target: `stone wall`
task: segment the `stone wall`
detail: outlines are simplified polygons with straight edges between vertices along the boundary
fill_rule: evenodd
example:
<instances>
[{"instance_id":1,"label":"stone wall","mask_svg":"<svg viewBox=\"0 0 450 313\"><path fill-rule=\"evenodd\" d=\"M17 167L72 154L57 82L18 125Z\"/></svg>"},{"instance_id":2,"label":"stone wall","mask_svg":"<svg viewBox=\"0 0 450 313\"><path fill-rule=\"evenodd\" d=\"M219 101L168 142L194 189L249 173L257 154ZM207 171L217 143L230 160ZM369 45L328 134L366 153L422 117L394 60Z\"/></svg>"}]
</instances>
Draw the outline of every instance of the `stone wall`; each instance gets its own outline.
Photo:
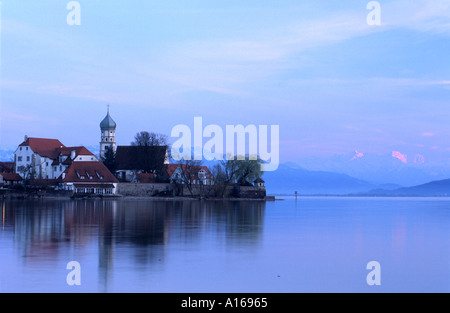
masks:
<instances>
[{"instance_id":1,"label":"stone wall","mask_svg":"<svg viewBox=\"0 0 450 313\"><path fill-rule=\"evenodd\" d=\"M18 198L22 199L45 198L70 198L72 194L70 191L43 190L24 190L4 189L0 189L0 198Z\"/></svg>"},{"instance_id":2,"label":"stone wall","mask_svg":"<svg viewBox=\"0 0 450 313\"><path fill-rule=\"evenodd\" d=\"M266 191L265 187L243 186L239 186L228 186L225 191L223 197L226 198L234 198L257 199L264 199L266 195ZM197 197L202 196L208 198L220 197L221 191L217 186L192 186L193 195ZM192 196L189 190L186 186L182 186L184 187L182 193L176 190L176 186L174 194L186 196Z\"/></svg>"},{"instance_id":3,"label":"stone wall","mask_svg":"<svg viewBox=\"0 0 450 313\"><path fill-rule=\"evenodd\" d=\"M179 185L159 183L148 184L138 183L119 183L117 187L117 195L142 197L165 196L172 196L191 197L191 193L189 189L186 185ZM258 199L264 199L266 195L266 191L265 187L241 186L230 186L226 188L224 195L225 198L235 198ZM218 193L215 185L205 185L201 186L195 185L192 188L193 197L215 198Z\"/></svg>"}]
</instances>

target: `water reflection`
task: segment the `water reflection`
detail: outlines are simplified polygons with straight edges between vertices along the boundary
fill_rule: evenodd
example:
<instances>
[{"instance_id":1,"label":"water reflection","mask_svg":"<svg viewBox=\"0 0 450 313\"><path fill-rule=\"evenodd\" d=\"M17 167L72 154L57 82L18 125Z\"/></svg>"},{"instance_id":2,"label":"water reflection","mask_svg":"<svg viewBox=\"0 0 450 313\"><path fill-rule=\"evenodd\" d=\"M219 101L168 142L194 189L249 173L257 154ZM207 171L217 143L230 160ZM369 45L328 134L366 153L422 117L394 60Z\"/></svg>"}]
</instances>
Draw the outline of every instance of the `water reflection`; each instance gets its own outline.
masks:
<instances>
[{"instance_id":1,"label":"water reflection","mask_svg":"<svg viewBox=\"0 0 450 313\"><path fill-rule=\"evenodd\" d=\"M227 248L257 249L262 239L265 207L265 202L191 201L92 200L64 201L60 200L8 200L2 204L3 235L11 235L18 259L23 261L25 266L33 267L39 264L49 267L54 266L62 260L71 260L84 253L98 254L98 272L100 284L106 286L115 263L118 259L127 266L142 267L164 264L170 256L168 250L190 249L207 241L224 242ZM130 259L132 264L126 264Z\"/></svg>"}]
</instances>

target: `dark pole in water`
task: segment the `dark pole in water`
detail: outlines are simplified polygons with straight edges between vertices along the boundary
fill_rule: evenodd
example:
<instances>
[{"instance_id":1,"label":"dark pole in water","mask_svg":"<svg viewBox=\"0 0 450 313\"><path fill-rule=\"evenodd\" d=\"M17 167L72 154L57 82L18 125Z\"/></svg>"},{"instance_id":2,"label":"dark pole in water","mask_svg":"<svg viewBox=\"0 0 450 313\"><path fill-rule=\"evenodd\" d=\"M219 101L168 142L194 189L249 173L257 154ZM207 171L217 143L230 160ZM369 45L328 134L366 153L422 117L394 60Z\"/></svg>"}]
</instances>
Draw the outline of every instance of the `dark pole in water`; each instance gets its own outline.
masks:
<instances>
[{"instance_id":1,"label":"dark pole in water","mask_svg":"<svg viewBox=\"0 0 450 313\"><path fill-rule=\"evenodd\" d=\"M298 193L299 192L295 191L295 198L297 201L297 197Z\"/></svg>"}]
</instances>

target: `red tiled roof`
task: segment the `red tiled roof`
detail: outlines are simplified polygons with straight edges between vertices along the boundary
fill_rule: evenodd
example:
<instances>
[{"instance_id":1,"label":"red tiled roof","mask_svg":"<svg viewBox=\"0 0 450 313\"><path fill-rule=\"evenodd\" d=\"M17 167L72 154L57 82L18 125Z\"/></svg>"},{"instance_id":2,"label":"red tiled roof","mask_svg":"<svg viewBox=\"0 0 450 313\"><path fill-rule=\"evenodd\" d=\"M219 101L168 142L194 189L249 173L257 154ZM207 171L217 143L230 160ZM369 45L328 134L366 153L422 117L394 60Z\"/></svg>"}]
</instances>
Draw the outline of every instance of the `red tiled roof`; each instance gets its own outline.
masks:
<instances>
[{"instance_id":1,"label":"red tiled roof","mask_svg":"<svg viewBox=\"0 0 450 313\"><path fill-rule=\"evenodd\" d=\"M12 173L14 170L14 162L0 162L0 173Z\"/></svg>"},{"instance_id":2,"label":"red tiled roof","mask_svg":"<svg viewBox=\"0 0 450 313\"><path fill-rule=\"evenodd\" d=\"M108 169L103 163L99 162L73 162L65 171L65 178L61 181L66 182L94 183L118 183L117 179Z\"/></svg>"},{"instance_id":3,"label":"red tiled roof","mask_svg":"<svg viewBox=\"0 0 450 313\"><path fill-rule=\"evenodd\" d=\"M75 185L74 183L75 188L115 188L113 184L94 184L96 183L90 184L80 184L76 183Z\"/></svg>"},{"instance_id":4,"label":"red tiled roof","mask_svg":"<svg viewBox=\"0 0 450 313\"><path fill-rule=\"evenodd\" d=\"M88 149L83 146L78 146L80 147L64 147L60 149L60 153L65 156L70 156L72 151L75 151L76 156L81 155L95 155L88 150Z\"/></svg>"},{"instance_id":5,"label":"red tiled roof","mask_svg":"<svg viewBox=\"0 0 450 313\"><path fill-rule=\"evenodd\" d=\"M1 175L5 181L21 181L22 179L20 175L16 173L0 173L0 177Z\"/></svg>"},{"instance_id":6,"label":"red tiled roof","mask_svg":"<svg viewBox=\"0 0 450 313\"><path fill-rule=\"evenodd\" d=\"M208 167L206 166L190 166L189 172L190 170L193 177L192 178L194 179L198 179L198 172L203 168L206 172L207 178L212 178L213 176ZM170 164L166 165L168 175L169 175L170 178L179 166L184 171L182 172L186 171L186 164Z\"/></svg>"},{"instance_id":7,"label":"red tiled roof","mask_svg":"<svg viewBox=\"0 0 450 313\"><path fill-rule=\"evenodd\" d=\"M60 165L69 165L73 163L72 159L69 158L71 157L67 157L63 162L59 162L59 159L55 159L52 163L52 166L58 165L62 164Z\"/></svg>"},{"instance_id":8,"label":"red tiled roof","mask_svg":"<svg viewBox=\"0 0 450 313\"><path fill-rule=\"evenodd\" d=\"M34 138L29 137L28 139L18 146L29 146L33 152L37 153L41 156L46 157L53 159L57 158L59 154L59 149L66 147L57 139Z\"/></svg>"}]
</instances>

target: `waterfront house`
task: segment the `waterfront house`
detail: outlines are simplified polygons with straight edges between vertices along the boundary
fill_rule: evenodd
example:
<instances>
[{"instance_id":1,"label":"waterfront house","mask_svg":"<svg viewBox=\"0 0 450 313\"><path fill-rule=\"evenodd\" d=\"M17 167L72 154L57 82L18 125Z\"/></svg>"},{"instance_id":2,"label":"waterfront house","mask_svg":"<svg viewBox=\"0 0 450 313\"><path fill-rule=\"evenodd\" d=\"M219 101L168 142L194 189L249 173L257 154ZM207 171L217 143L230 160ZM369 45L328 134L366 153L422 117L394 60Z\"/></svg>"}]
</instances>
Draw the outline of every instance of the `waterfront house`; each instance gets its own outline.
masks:
<instances>
[{"instance_id":1,"label":"waterfront house","mask_svg":"<svg viewBox=\"0 0 450 313\"><path fill-rule=\"evenodd\" d=\"M76 194L90 194L107 195L116 194L118 180L106 167L103 163L96 161L87 161L83 162L74 162L59 176L60 186L61 189L72 191Z\"/></svg>"},{"instance_id":2,"label":"waterfront house","mask_svg":"<svg viewBox=\"0 0 450 313\"><path fill-rule=\"evenodd\" d=\"M265 181L262 179L258 177L254 182L255 187L265 187Z\"/></svg>"},{"instance_id":3,"label":"waterfront house","mask_svg":"<svg viewBox=\"0 0 450 313\"><path fill-rule=\"evenodd\" d=\"M184 184L189 183L193 185L214 185L214 178L207 166L189 166L185 164L167 164L166 168L169 179L171 183L179 183Z\"/></svg>"},{"instance_id":4,"label":"waterfront house","mask_svg":"<svg viewBox=\"0 0 450 313\"><path fill-rule=\"evenodd\" d=\"M19 175L15 173L0 173L0 187L7 187L17 185L22 183L22 177Z\"/></svg>"}]
</instances>

